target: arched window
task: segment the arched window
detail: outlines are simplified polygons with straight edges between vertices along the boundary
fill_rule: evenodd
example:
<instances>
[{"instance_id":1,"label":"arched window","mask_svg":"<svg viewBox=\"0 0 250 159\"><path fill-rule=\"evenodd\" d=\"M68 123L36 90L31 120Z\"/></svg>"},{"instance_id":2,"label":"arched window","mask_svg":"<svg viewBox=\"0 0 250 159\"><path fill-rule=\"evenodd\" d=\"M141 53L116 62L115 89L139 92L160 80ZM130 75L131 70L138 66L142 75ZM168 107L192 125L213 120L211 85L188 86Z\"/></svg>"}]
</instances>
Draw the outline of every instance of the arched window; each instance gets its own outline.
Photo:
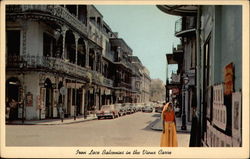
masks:
<instances>
[{"instance_id":1,"label":"arched window","mask_svg":"<svg viewBox=\"0 0 250 159\"><path fill-rule=\"evenodd\" d=\"M65 55L67 56L65 56L67 60L68 58L69 62L74 63L75 63L76 56L75 55L75 48L76 50L75 45L76 47L75 42L75 38L73 33L71 33L73 32L69 30L66 32L65 43Z\"/></svg>"}]
</instances>

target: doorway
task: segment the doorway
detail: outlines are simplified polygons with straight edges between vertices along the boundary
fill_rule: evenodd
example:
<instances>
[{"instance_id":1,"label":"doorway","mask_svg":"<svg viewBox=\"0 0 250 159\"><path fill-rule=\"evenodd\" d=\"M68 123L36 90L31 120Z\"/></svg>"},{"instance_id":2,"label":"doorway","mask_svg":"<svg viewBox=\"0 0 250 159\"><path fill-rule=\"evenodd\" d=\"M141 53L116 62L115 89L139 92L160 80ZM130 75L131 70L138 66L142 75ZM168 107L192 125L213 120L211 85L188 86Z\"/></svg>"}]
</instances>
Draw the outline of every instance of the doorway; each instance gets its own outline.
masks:
<instances>
[{"instance_id":1,"label":"doorway","mask_svg":"<svg viewBox=\"0 0 250 159\"><path fill-rule=\"evenodd\" d=\"M52 117L52 110L53 112L52 107L52 85L51 80L47 78L45 81L44 86L46 90L45 91L45 118L49 118Z\"/></svg>"},{"instance_id":2,"label":"doorway","mask_svg":"<svg viewBox=\"0 0 250 159\"><path fill-rule=\"evenodd\" d=\"M19 79L14 77L12 77L6 81L6 110L8 106L9 110L9 119L13 120L17 120L18 118L18 106L17 102L20 102L21 100L21 92L22 88ZM13 107L11 107L10 109L9 105L10 101L13 101L14 103Z\"/></svg>"}]
</instances>

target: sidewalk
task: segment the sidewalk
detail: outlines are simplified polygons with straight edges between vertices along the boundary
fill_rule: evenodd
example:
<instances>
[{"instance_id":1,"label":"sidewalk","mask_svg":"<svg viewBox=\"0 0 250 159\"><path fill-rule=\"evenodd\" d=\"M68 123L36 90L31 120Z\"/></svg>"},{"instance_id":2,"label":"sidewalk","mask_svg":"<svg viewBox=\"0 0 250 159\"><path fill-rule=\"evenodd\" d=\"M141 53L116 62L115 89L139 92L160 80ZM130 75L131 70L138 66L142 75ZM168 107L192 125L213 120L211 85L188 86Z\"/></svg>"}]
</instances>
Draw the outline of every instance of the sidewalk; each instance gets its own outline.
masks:
<instances>
[{"instance_id":1,"label":"sidewalk","mask_svg":"<svg viewBox=\"0 0 250 159\"><path fill-rule=\"evenodd\" d=\"M61 119L52 119L36 120L25 120L23 124L22 121L23 120L15 120L10 122L6 122L7 125L56 125L69 124L83 122L92 120L96 120L97 118L98 117L94 114L91 114L86 117L88 118L84 118L84 116L77 116L75 121L73 117L68 118L64 118L63 122L62 123Z\"/></svg>"},{"instance_id":2,"label":"sidewalk","mask_svg":"<svg viewBox=\"0 0 250 159\"><path fill-rule=\"evenodd\" d=\"M177 129L176 131L182 133L190 133L191 131L191 123L186 123L187 130L181 130L182 121L180 117L177 117L176 120L176 126L177 124L176 128L177 126L176 130ZM158 118L151 127L151 129L155 130L162 131L162 122L161 118Z\"/></svg>"}]
</instances>

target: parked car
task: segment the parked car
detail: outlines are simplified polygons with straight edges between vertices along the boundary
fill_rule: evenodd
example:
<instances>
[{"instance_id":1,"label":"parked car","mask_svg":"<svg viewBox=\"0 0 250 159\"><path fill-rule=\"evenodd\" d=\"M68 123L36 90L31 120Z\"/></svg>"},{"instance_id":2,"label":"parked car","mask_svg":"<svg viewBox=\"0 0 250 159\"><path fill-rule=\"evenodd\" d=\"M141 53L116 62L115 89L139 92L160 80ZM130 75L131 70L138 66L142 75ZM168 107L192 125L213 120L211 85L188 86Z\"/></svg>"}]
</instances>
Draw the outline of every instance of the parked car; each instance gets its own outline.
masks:
<instances>
[{"instance_id":1,"label":"parked car","mask_svg":"<svg viewBox=\"0 0 250 159\"><path fill-rule=\"evenodd\" d=\"M142 112L153 112L153 107L149 106L145 106L142 110Z\"/></svg>"},{"instance_id":2,"label":"parked car","mask_svg":"<svg viewBox=\"0 0 250 159\"><path fill-rule=\"evenodd\" d=\"M115 106L116 105L103 105L100 110L96 112L97 118L99 119L103 117L105 118L107 117L111 117L112 119L119 116L118 111Z\"/></svg>"},{"instance_id":3,"label":"parked car","mask_svg":"<svg viewBox=\"0 0 250 159\"><path fill-rule=\"evenodd\" d=\"M126 115L127 113L127 111L125 107L121 107L119 113L120 111L120 116Z\"/></svg>"},{"instance_id":4,"label":"parked car","mask_svg":"<svg viewBox=\"0 0 250 159\"><path fill-rule=\"evenodd\" d=\"M125 106L126 112L126 114L132 114L133 112L130 106Z\"/></svg>"},{"instance_id":5,"label":"parked car","mask_svg":"<svg viewBox=\"0 0 250 159\"><path fill-rule=\"evenodd\" d=\"M136 108L136 112L141 111L142 107L141 109L141 106L137 105Z\"/></svg>"},{"instance_id":6,"label":"parked car","mask_svg":"<svg viewBox=\"0 0 250 159\"><path fill-rule=\"evenodd\" d=\"M133 105L132 104L131 109L133 113L137 112L136 108L137 107Z\"/></svg>"},{"instance_id":7,"label":"parked car","mask_svg":"<svg viewBox=\"0 0 250 159\"><path fill-rule=\"evenodd\" d=\"M161 105L155 107L155 112L160 113L162 113L163 107L164 106L159 106Z\"/></svg>"},{"instance_id":8,"label":"parked car","mask_svg":"<svg viewBox=\"0 0 250 159\"><path fill-rule=\"evenodd\" d=\"M132 114L133 112L131 108L131 103L124 103L122 104L124 109L125 109L127 115L128 114Z\"/></svg>"},{"instance_id":9,"label":"parked car","mask_svg":"<svg viewBox=\"0 0 250 159\"><path fill-rule=\"evenodd\" d=\"M123 115L123 111L124 111L122 107L122 104L118 103L114 104L116 109L118 110L118 115L121 116Z\"/></svg>"}]
</instances>

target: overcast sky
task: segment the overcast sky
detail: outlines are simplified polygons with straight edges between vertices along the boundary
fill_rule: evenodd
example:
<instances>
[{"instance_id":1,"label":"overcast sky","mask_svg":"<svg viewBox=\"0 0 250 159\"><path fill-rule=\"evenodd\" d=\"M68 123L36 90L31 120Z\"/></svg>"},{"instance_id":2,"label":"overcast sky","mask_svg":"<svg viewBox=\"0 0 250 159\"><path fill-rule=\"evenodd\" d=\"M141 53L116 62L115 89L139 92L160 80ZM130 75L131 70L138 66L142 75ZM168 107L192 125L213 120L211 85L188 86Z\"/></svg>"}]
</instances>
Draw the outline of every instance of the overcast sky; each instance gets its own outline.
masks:
<instances>
[{"instance_id":1,"label":"overcast sky","mask_svg":"<svg viewBox=\"0 0 250 159\"><path fill-rule=\"evenodd\" d=\"M175 22L181 17L166 14L161 11L154 5L95 5L96 7L104 17L104 21L111 27L112 31L119 33L119 37L124 39L133 51L133 55L138 56L144 66L146 66L150 72L150 76L152 79L159 78L165 83L166 79L166 53L172 53L172 49L173 45L177 45L179 43L179 39L174 36ZM169 68L169 74L172 72L171 69L176 69L176 65L175 67Z\"/></svg>"}]
</instances>

